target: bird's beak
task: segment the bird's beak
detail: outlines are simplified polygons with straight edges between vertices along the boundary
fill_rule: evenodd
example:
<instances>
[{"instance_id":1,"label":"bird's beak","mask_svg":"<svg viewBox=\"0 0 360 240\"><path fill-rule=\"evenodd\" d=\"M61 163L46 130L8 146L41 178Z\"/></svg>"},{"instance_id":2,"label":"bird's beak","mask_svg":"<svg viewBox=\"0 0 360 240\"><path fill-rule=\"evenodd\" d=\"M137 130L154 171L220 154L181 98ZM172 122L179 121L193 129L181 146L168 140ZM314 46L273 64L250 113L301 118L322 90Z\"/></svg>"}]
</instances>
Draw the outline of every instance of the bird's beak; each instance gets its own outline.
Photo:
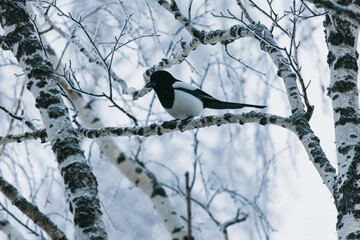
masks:
<instances>
[{"instance_id":1,"label":"bird's beak","mask_svg":"<svg viewBox=\"0 0 360 240\"><path fill-rule=\"evenodd\" d=\"M155 83L150 81L150 82L145 85L145 88L153 88L155 85Z\"/></svg>"}]
</instances>

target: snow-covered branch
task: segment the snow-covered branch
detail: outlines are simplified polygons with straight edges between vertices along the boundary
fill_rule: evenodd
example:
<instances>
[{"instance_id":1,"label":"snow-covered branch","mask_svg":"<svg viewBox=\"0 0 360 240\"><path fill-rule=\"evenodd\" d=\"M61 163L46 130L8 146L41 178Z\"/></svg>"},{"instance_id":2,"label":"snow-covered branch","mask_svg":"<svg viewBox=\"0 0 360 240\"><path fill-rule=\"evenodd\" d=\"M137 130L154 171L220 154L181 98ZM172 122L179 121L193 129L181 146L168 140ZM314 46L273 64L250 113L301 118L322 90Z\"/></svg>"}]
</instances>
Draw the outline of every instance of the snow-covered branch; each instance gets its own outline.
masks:
<instances>
[{"instance_id":1,"label":"snow-covered branch","mask_svg":"<svg viewBox=\"0 0 360 240\"><path fill-rule=\"evenodd\" d=\"M280 49L277 45L270 31L265 26L260 24L250 26L253 31L254 31L256 39L259 41L261 49L268 53L273 62L276 66L278 70L277 75L283 79L290 105L292 114L299 112L304 114L304 105L301 98L297 84L297 79L296 75L292 70L289 62L287 58L283 54Z\"/></svg>"},{"instance_id":2,"label":"snow-covered branch","mask_svg":"<svg viewBox=\"0 0 360 240\"><path fill-rule=\"evenodd\" d=\"M304 115L299 114L295 114L290 117L291 121L294 125L293 132L297 135L299 139L302 143L310 159L314 165L319 174L323 180L324 184L326 185L329 190L332 195L334 191L334 186L336 178L336 170L331 164L329 160L326 156L320 145L320 140L316 136L310 126L308 120Z\"/></svg>"},{"instance_id":3,"label":"snow-covered branch","mask_svg":"<svg viewBox=\"0 0 360 240\"><path fill-rule=\"evenodd\" d=\"M185 41L181 42L181 45L182 51L178 53L173 57L169 59L163 59L156 65L155 65L149 69L144 73L144 77L146 81L149 81L150 79L151 74L155 71L156 71L171 67L173 65L181 63L190 53L192 51L196 49L200 44L200 42L195 38L188 42ZM133 97L134 101L141 97L148 93L150 90L146 88L141 89L141 90L134 92Z\"/></svg>"},{"instance_id":4,"label":"snow-covered branch","mask_svg":"<svg viewBox=\"0 0 360 240\"><path fill-rule=\"evenodd\" d=\"M83 137L99 139L110 136L114 137L133 136L143 136L162 135L164 134L178 131L183 132L199 128L214 126L219 126L227 124L232 124L234 123L242 125L246 123L258 123L262 125L272 124L286 128L293 131L293 127L290 119L279 116L252 111L252 112L240 114L234 114L228 113L223 115L209 116L187 120L176 120L168 121L158 124L154 123L146 126L122 127L100 127L95 129L80 128L77 133L79 137ZM41 138L41 139L45 140L47 136L44 129L41 129L34 132L28 132L16 135L8 135L4 137L0 137L0 144L9 143Z\"/></svg>"},{"instance_id":5,"label":"snow-covered branch","mask_svg":"<svg viewBox=\"0 0 360 240\"><path fill-rule=\"evenodd\" d=\"M215 30L207 32L208 31L201 31L194 27L190 21L182 14L175 1L173 0L171 4L165 0L158 0L158 3L168 11L174 15L177 20L181 23L190 34L192 36L203 44L215 44L220 42L223 44L229 43L235 40L245 36L253 36L251 29L247 28L246 26L238 25L233 25L230 29L222 30Z\"/></svg>"},{"instance_id":6,"label":"snow-covered branch","mask_svg":"<svg viewBox=\"0 0 360 240\"><path fill-rule=\"evenodd\" d=\"M58 87L50 61L46 57L44 50L25 7L25 3L21 1L15 1L5 0L0 2L0 6L1 24L4 30L5 41L21 66L28 81L27 87L32 93L35 99L35 105L39 110L54 153L58 162L60 171L63 177L66 191L66 195L71 205L70 209L74 216L75 227L81 239L107 239L107 235L105 231L98 197L97 182L90 167L85 159L83 152L80 146L78 138L70 120L68 110L62 98L61 93Z\"/></svg>"},{"instance_id":7,"label":"snow-covered branch","mask_svg":"<svg viewBox=\"0 0 360 240\"><path fill-rule=\"evenodd\" d=\"M356 25L360 25L360 14L359 9L353 7L353 5L351 6L344 6L337 2L338 1L328 0L305 0L307 1L314 4L316 7L325 9L326 10L335 15L337 15L347 20Z\"/></svg>"},{"instance_id":8,"label":"snow-covered branch","mask_svg":"<svg viewBox=\"0 0 360 240\"><path fill-rule=\"evenodd\" d=\"M236 215L233 219L228 220L220 224L220 232L221 230L224 234L225 239L229 239L228 238L227 228L231 226L232 225L245 221L248 217L248 215L246 214L240 214L240 213L239 209Z\"/></svg>"},{"instance_id":9,"label":"snow-covered branch","mask_svg":"<svg viewBox=\"0 0 360 240\"><path fill-rule=\"evenodd\" d=\"M40 129L33 132L26 132L22 134L16 134L18 135L11 134L4 136L0 136L0 145L2 144L6 144L16 142L21 142L29 140L40 139L41 139L42 142L46 142L47 140L47 134L45 129Z\"/></svg>"},{"instance_id":10,"label":"snow-covered branch","mask_svg":"<svg viewBox=\"0 0 360 240\"><path fill-rule=\"evenodd\" d=\"M111 136L115 137L124 136L141 136L162 135L168 133L180 131L183 132L199 128L214 126L220 126L226 124L233 123L242 125L246 123L258 123L262 125L272 124L286 128L292 129L291 122L287 119L279 116L252 111L248 113L236 114L227 113L223 115L207 116L200 118L195 118L187 120L178 120L166 121L160 124L154 123L146 126L117 128L119 127L107 127L99 129L87 129L83 128L79 129L79 132L82 136L90 138L101 138Z\"/></svg>"},{"instance_id":11,"label":"snow-covered branch","mask_svg":"<svg viewBox=\"0 0 360 240\"><path fill-rule=\"evenodd\" d=\"M0 175L0 190L12 203L14 205L27 216L36 224L40 227L53 239L62 240L66 240L67 238L63 232L45 215L41 213L37 206L32 203L27 201L18 191L17 189L8 182ZM0 221L0 228L2 231L2 225Z\"/></svg>"},{"instance_id":12,"label":"snow-covered branch","mask_svg":"<svg viewBox=\"0 0 360 240\"><path fill-rule=\"evenodd\" d=\"M22 122L26 125L32 130L35 131L36 129L36 128L32 123L32 122L21 116L17 116L6 109L5 107L1 106L0 105L0 109L7 113L11 118Z\"/></svg>"}]
</instances>

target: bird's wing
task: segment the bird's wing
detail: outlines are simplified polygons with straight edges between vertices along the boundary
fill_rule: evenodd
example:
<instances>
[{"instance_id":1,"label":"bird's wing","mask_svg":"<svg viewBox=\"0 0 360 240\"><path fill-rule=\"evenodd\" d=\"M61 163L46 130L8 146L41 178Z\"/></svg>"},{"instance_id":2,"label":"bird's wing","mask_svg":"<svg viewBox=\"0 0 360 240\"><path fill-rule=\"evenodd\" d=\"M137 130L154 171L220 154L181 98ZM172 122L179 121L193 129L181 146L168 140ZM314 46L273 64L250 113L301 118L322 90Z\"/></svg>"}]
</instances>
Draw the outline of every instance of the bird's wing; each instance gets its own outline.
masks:
<instances>
[{"instance_id":1,"label":"bird's wing","mask_svg":"<svg viewBox=\"0 0 360 240\"><path fill-rule=\"evenodd\" d=\"M203 91L199 89L192 90L181 88L176 88L176 89L184 91L190 94L203 101L203 102L206 101L219 101L219 100L215 98Z\"/></svg>"},{"instance_id":2,"label":"bird's wing","mask_svg":"<svg viewBox=\"0 0 360 240\"><path fill-rule=\"evenodd\" d=\"M175 89L186 89L191 90L195 90L198 89L190 85L179 80L178 80L174 83L173 83L172 87Z\"/></svg>"},{"instance_id":3,"label":"bird's wing","mask_svg":"<svg viewBox=\"0 0 360 240\"><path fill-rule=\"evenodd\" d=\"M199 89L185 83L180 81L177 81L177 82L173 84L173 88L177 90L180 90L188 93L203 101L219 101L219 100L210 95L203 91Z\"/></svg>"},{"instance_id":4,"label":"bird's wing","mask_svg":"<svg viewBox=\"0 0 360 240\"><path fill-rule=\"evenodd\" d=\"M203 107L205 108L220 109L237 109L245 107L263 108L267 106L248 104L231 102L227 102L223 101L217 99L205 92L197 88L191 86L185 83L179 81L174 84L173 83L174 90L179 90L190 94L197 98L203 102Z\"/></svg>"},{"instance_id":5,"label":"bird's wing","mask_svg":"<svg viewBox=\"0 0 360 240\"><path fill-rule=\"evenodd\" d=\"M223 109L229 109L240 108L245 107L241 104L228 102L224 102L219 100L215 98L203 91L199 89L197 89L191 90L187 88L183 88L179 87L180 88L174 88L175 90L179 90L190 94L198 99L202 101L203 105L204 108Z\"/></svg>"}]
</instances>

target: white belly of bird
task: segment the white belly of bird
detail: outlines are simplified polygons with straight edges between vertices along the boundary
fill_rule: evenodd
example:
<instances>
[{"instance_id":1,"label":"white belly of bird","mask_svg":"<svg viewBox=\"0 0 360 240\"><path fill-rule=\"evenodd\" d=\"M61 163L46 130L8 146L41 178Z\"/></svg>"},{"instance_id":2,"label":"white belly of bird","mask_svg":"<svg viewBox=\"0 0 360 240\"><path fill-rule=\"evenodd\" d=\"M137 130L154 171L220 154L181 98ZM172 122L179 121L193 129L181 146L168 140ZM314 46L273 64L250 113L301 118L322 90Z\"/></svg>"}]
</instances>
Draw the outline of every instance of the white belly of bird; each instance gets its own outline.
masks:
<instances>
[{"instance_id":1,"label":"white belly of bird","mask_svg":"<svg viewBox=\"0 0 360 240\"><path fill-rule=\"evenodd\" d=\"M179 90L175 90L175 99L173 105L174 106L170 109L165 108L166 111L173 117L177 119L187 119L185 118L201 115L203 111L203 103L197 98L188 93Z\"/></svg>"}]
</instances>

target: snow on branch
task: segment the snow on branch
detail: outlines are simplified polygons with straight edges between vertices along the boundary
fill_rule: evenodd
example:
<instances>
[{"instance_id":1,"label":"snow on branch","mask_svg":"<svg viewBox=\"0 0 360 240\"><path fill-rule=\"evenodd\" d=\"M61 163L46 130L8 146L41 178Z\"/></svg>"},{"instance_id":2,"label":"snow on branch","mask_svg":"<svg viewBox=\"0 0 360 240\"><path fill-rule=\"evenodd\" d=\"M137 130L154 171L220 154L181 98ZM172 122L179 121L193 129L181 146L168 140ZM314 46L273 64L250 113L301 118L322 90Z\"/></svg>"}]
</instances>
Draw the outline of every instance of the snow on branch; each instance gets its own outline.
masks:
<instances>
[{"instance_id":1,"label":"snow on branch","mask_svg":"<svg viewBox=\"0 0 360 240\"><path fill-rule=\"evenodd\" d=\"M246 123L258 123L262 125L272 124L286 128L292 129L291 122L287 119L279 116L252 111L248 113L236 114L227 113L223 115L207 116L200 118L195 118L187 120L178 120L166 121L161 124L154 123L146 126L117 128L119 127L109 127L98 129L91 129L79 128L79 134L85 137L92 138L101 138L111 136L141 136L162 135L168 133L180 131L181 132L212 126L220 126L225 124L234 123L242 125Z\"/></svg>"},{"instance_id":2,"label":"snow on branch","mask_svg":"<svg viewBox=\"0 0 360 240\"><path fill-rule=\"evenodd\" d=\"M237 123L242 125L246 123L258 123L262 125L270 124L274 124L285 128L292 129L291 122L287 119L279 116L263 113L256 112L252 111L252 112L240 114L232 114L228 113L224 115L208 116L200 118L196 118L185 121L176 120L166 121L160 124L154 123L146 126L124 127L108 127L92 129L84 128L80 128L77 133L81 137L95 138L96 139L110 136L114 137L131 136L143 136L162 135L168 133L179 131L182 132L190 130L212 126L219 126L231 123ZM45 129L41 129L33 132L26 132L22 134L14 135L10 134L4 137L0 137L0 144L5 144L14 142L18 142L40 138L44 141L48 138ZM75 105L76 101L74 101Z\"/></svg>"},{"instance_id":3,"label":"snow on branch","mask_svg":"<svg viewBox=\"0 0 360 240\"><path fill-rule=\"evenodd\" d=\"M0 190L12 203L14 205L22 212L31 219L36 224L40 227L53 239L62 240L66 240L67 238L63 232L45 215L41 213L37 206L32 203L27 201L18 191L15 187L8 182L0 175ZM3 230L3 225L0 221L0 230Z\"/></svg>"},{"instance_id":4,"label":"snow on branch","mask_svg":"<svg viewBox=\"0 0 360 240\"><path fill-rule=\"evenodd\" d=\"M219 42L225 44L231 42L244 36L253 36L251 30L245 26L237 25L232 26L230 29L224 30L215 30L207 32L202 30L202 31L199 30L192 25L188 18L187 18L182 14L177 6L176 2L173 0L171 4L164 0L158 0L158 3L168 11L174 15L176 20L178 20L192 36L198 40L203 44L215 44Z\"/></svg>"},{"instance_id":5,"label":"snow on branch","mask_svg":"<svg viewBox=\"0 0 360 240\"><path fill-rule=\"evenodd\" d=\"M292 129L290 120L279 116L252 111L252 112L240 114L233 114L229 113L222 115L208 116L186 120L178 120L166 121L160 124L154 123L146 126L124 127L105 127L101 128L98 125L96 129L80 128L77 133L81 137L95 138L96 139L110 136L114 137L131 136L143 136L162 135L168 133L179 131L182 132L199 128L214 126L219 126L231 123L237 123L242 125L246 123L258 123L262 125L271 124L277 125L285 128ZM0 138L0 144L5 144L15 142L20 142L40 138L45 143L47 136L45 129L40 129L33 132L26 132L22 134L13 135L11 134ZM98 117L96 121L88 121L95 123L99 121ZM77 100L73 102L78 105ZM84 116L82 119L86 119Z\"/></svg>"},{"instance_id":6,"label":"snow on branch","mask_svg":"<svg viewBox=\"0 0 360 240\"><path fill-rule=\"evenodd\" d=\"M196 49L200 44L200 42L195 38L192 39L192 40L188 42L184 41L181 42L181 45L182 51L178 53L173 57L170 59L163 59L156 65L155 65L149 69L144 73L144 77L146 82L147 83L150 79L151 74L156 71L171 67L173 65L181 63L190 53L192 51ZM146 88L144 88L139 91L134 92L133 97L134 101L141 97L148 93L150 90Z\"/></svg>"},{"instance_id":7,"label":"snow on branch","mask_svg":"<svg viewBox=\"0 0 360 240\"><path fill-rule=\"evenodd\" d=\"M309 157L319 174L322 178L324 183L329 190L332 195L334 191L334 187L336 176L336 170L331 164L323 150L320 144L320 140L316 136L312 130L309 124L309 120L306 118L306 114L301 114L297 113L288 118L294 126L293 131L296 134L303 145Z\"/></svg>"},{"instance_id":8,"label":"snow on branch","mask_svg":"<svg viewBox=\"0 0 360 240\"><path fill-rule=\"evenodd\" d=\"M10 134L9 134L5 136L0 136L0 144L6 144L16 142L18 143L29 140L41 139L42 142L46 142L47 140L47 134L45 129L41 129L31 132L26 132L22 134L16 134L18 135Z\"/></svg>"},{"instance_id":9,"label":"snow on branch","mask_svg":"<svg viewBox=\"0 0 360 240\"><path fill-rule=\"evenodd\" d=\"M360 13L357 8L346 6L344 6L335 1L331 0L305 0L307 1L314 4L316 7L325 9L326 10L335 15L339 15L339 16L344 18L354 24L358 26L360 23ZM302 0L303 3L304 0Z\"/></svg>"},{"instance_id":10,"label":"snow on branch","mask_svg":"<svg viewBox=\"0 0 360 240\"><path fill-rule=\"evenodd\" d=\"M283 54L281 49L277 45L270 31L264 25L260 24L257 24L249 26L255 32L255 38L259 41L261 49L268 53L273 62L276 66L278 70L277 75L283 79L289 101L291 108L292 115L298 112L304 113L304 105L301 99L297 83L297 79L296 75L292 70L289 61Z\"/></svg>"},{"instance_id":11,"label":"snow on branch","mask_svg":"<svg viewBox=\"0 0 360 240\"><path fill-rule=\"evenodd\" d=\"M171 4L165 0L158 0L158 3L168 11L174 15L175 19L179 21L192 36L198 40L203 44L215 44L219 42L225 44L233 41L241 37L245 36L252 35L251 31L245 26L235 25L229 29L225 30L215 30L207 32L202 30L202 31L199 30L192 25L191 21L182 14L175 1L171 1Z\"/></svg>"}]
</instances>

